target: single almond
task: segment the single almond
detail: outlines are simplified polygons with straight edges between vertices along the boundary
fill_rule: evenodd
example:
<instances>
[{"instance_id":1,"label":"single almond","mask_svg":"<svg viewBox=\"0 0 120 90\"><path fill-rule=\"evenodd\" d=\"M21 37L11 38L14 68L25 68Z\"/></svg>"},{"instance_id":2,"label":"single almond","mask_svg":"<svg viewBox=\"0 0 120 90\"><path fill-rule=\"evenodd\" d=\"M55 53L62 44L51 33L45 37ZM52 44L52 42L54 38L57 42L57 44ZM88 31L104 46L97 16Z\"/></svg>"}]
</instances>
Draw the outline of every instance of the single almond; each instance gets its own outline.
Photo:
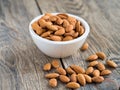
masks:
<instances>
[{"instance_id":1,"label":"single almond","mask_svg":"<svg viewBox=\"0 0 120 90\"><path fill-rule=\"evenodd\" d=\"M103 63L99 62L97 65L98 70L103 71L101 70L105 70L105 67Z\"/></svg>"},{"instance_id":2,"label":"single almond","mask_svg":"<svg viewBox=\"0 0 120 90\"><path fill-rule=\"evenodd\" d=\"M62 14L58 14L56 15L62 19L67 19L68 17L68 15L64 13L60 13Z\"/></svg>"},{"instance_id":3,"label":"single almond","mask_svg":"<svg viewBox=\"0 0 120 90\"><path fill-rule=\"evenodd\" d=\"M65 30L67 32L71 32L69 31L73 30L73 25L68 25Z\"/></svg>"},{"instance_id":4,"label":"single almond","mask_svg":"<svg viewBox=\"0 0 120 90\"><path fill-rule=\"evenodd\" d=\"M81 36L85 31L83 26L80 26L79 36L80 35Z\"/></svg>"},{"instance_id":5,"label":"single almond","mask_svg":"<svg viewBox=\"0 0 120 90\"><path fill-rule=\"evenodd\" d=\"M61 41L63 39L59 36L55 35L50 35L50 39L54 41Z\"/></svg>"},{"instance_id":6,"label":"single almond","mask_svg":"<svg viewBox=\"0 0 120 90\"><path fill-rule=\"evenodd\" d=\"M49 85L52 87L56 87L57 85L57 80L54 78L49 80Z\"/></svg>"},{"instance_id":7,"label":"single almond","mask_svg":"<svg viewBox=\"0 0 120 90\"><path fill-rule=\"evenodd\" d=\"M97 70L94 70L92 74L93 74L94 77L100 76L100 71L96 69Z\"/></svg>"},{"instance_id":8,"label":"single almond","mask_svg":"<svg viewBox=\"0 0 120 90\"><path fill-rule=\"evenodd\" d=\"M56 31L59 29L55 26L53 25L46 25L46 26L49 30Z\"/></svg>"},{"instance_id":9,"label":"single almond","mask_svg":"<svg viewBox=\"0 0 120 90\"><path fill-rule=\"evenodd\" d=\"M94 71L94 68L92 67L88 67L86 70L86 74L89 75Z\"/></svg>"},{"instance_id":10,"label":"single almond","mask_svg":"<svg viewBox=\"0 0 120 90\"><path fill-rule=\"evenodd\" d=\"M103 60L107 57L106 56L104 52L97 52L96 54L98 57L99 58Z\"/></svg>"},{"instance_id":11,"label":"single almond","mask_svg":"<svg viewBox=\"0 0 120 90\"><path fill-rule=\"evenodd\" d=\"M111 74L111 71L107 69L105 70L104 70L100 73L102 76Z\"/></svg>"},{"instance_id":12,"label":"single almond","mask_svg":"<svg viewBox=\"0 0 120 90\"><path fill-rule=\"evenodd\" d=\"M51 69L51 65L52 64L48 63L44 65L43 68L44 71L49 71Z\"/></svg>"},{"instance_id":13,"label":"single almond","mask_svg":"<svg viewBox=\"0 0 120 90\"><path fill-rule=\"evenodd\" d=\"M111 60L107 60L106 62L108 66L115 68L118 66L115 62Z\"/></svg>"},{"instance_id":14,"label":"single almond","mask_svg":"<svg viewBox=\"0 0 120 90\"><path fill-rule=\"evenodd\" d=\"M63 21L61 18L57 17L57 19L56 23L59 25L60 25L64 22Z\"/></svg>"},{"instance_id":15,"label":"single almond","mask_svg":"<svg viewBox=\"0 0 120 90\"><path fill-rule=\"evenodd\" d=\"M77 38L79 34L78 32L75 32L71 35L75 38Z\"/></svg>"},{"instance_id":16,"label":"single almond","mask_svg":"<svg viewBox=\"0 0 120 90\"><path fill-rule=\"evenodd\" d=\"M84 75L82 74L78 74L77 77L78 82L83 86L86 85L86 81Z\"/></svg>"},{"instance_id":17,"label":"single almond","mask_svg":"<svg viewBox=\"0 0 120 90\"><path fill-rule=\"evenodd\" d=\"M91 83L92 81L92 79L89 75L85 74L84 75L86 82Z\"/></svg>"},{"instance_id":18,"label":"single almond","mask_svg":"<svg viewBox=\"0 0 120 90\"><path fill-rule=\"evenodd\" d=\"M98 56L95 54L91 55L85 60L89 61L92 61L98 59Z\"/></svg>"},{"instance_id":19,"label":"single almond","mask_svg":"<svg viewBox=\"0 0 120 90\"><path fill-rule=\"evenodd\" d=\"M67 19L72 26L73 24L73 29L75 29L75 27L77 20L73 17L69 16Z\"/></svg>"},{"instance_id":20,"label":"single almond","mask_svg":"<svg viewBox=\"0 0 120 90\"><path fill-rule=\"evenodd\" d=\"M63 41L66 41L73 40L73 37L71 36L65 36L67 37L63 38Z\"/></svg>"},{"instance_id":21,"label":"single almond","mask_svg":"<svg viewBox=\"0 0 120 90\"><path fill-rule=\"evenodd\" d=\"M72 70L69 66L67 69L66 67L66 71L68 74L72 74L76 72L73 70Z\"/></svg>"},{"instance_id":22,"label":"single almond","mask_svg":"<svg viewBox=\"0 0 120 90\"><path fill-rule=\"evenodd\" d=\"M40 19L38 20L40 27L45 28L46 26L46 21L44 19Z\"/></svg>"},{"instance_id":23,"label":"single almond","mask_svg":"<svg viewBox=\"0 0 120 90\"><path fill-rule=\"evenodd\" d=\"M88 66L93 67L97 65L98 63L98 61L93 61L91 62L90 62Z\"/></svg>"},{"instance_id":24,"label":"single almond","mask_svg":"<svg viewBox=\"0 0 120 90\"><path fill-rule=\"evenodd\" d=\"M53 34L58 35L63 35L65 32L65 30L66 29L62 28L58 30Z\"/></svg>"},{"instance_id":25,"label":"single almond","mask_svg":"<svg viewBox=\"0 0 120 90\"><path fill-rule=\"evenodd\" d=\"M78 83L74 82L70 82L66 84L67 89L68 88L75 89L80 88L80 85Z\"/></svg>"},{"instance_id":26,"label":"single almond","mask_svg":"<svg viewBox=\"0 0 120 90\"><path fill-rule=\"evenodd\" d=\"M48 31L43 33L42 32L41 37L43 37L44 38L49 36L49 35L52 33Z\"/></svg>"},{"instance_id":27,"label":"single almond","mask_svg":"<svg viewBox=\"0 0 120 90\"><path fill-rule=\"evenodd\" d=\"M63 27L65 28L69 25L70 25L68 21L65 19L63 21Z\"/></svg>"},{"instance_id":28,"label":"single almond","mask_svg":"<svg viewBox=\"0 0 120 90\"><path fill-rule=\"evenodd\" d=\"M77 21L75 27L76 25L76 31L79 32L80 32L80 21Z\"/></svg>"},{"instance_id":29,"label":"single almond","mask_svg":"<svg viewBox=\"0 0 120 90\"><path fill-rule=\"evenodd\" d=\"M76 74L74 72L70 77L71 82L77 82Z\"/></svg>"},{"instance_id":30,"label":"single almond","mask_svg":"<svg viewBox=\"0 0 120 90\"><path fill-rule=\"evenodd\" d=\"M53 59L51 63L54 68L58 68L60 66L58 60L57 59Z\"/></svg>"},{"instance_id":31,"label":"single almond","mask_svg":"<svg viewBox=\"0 0 120 90\"><path fill-rule=\"evenodd\" d=\"M87 42L83 44L81 48L82 52L83 51L87 50L89 46Z\"/></svg>"},{"instance_id":32,"label":"single almond","mask_svg":"<svg viewBox=\"0 0 120 90\"><path fill-rule=\"evenodd\" d=\"M72 65L70 66L77 74L81 73L85 73L85 72L84 68L81 67L76 65Z\"/></svg>"},{"instance_id":33,"label":"single almond","mask_svg":"<svg viewBox=\"0 0 120 90\"><path fill-rule=\"evenodd\" d=\"M45 77L48 78L55 78L59 76L59 74L57 73L48 73L50 74L46 74Z\"/></svg>"},{"instance_id":34,"label":"single almond","mask_svg":"<svg viewBox=\"0 0 120 90\"><path fill-rule=\"evenodd\" d=\"M97 76L99 77L94 77L93 76L92 81L96 83L100 83L104 81L104 78L101 76Z\"/></svg>"},{"instance_id":35,"label":"single almond","mask_svg":"<svg viewBox=\"0 0 120 90\"><path fill-rule=\"evenodd\" d=\"M67 76L63 75L60 75L59 77L60 81L65 82L63 83L68 83L70 80Z\"/></svg>"},{"instance_id":36,"label":"single almond","mask_svg":"<svg viewBox=\"0 0 120 90\"><path fill-rule=\"evenodd\" d=\"M55 16L51 16L49 19L50 21L55 22L57 19L57 17Z\"/></svg>"},{"instance_id":37,"label":"single almond","mask_svg":"<svg viewBox=\"0 0 120 90\"><path fill-rule=\"evenodd\" d=\"M63 68L59 67L55 70L61 75L66 75L66 72Z\"/></svg>"}]
</instances>

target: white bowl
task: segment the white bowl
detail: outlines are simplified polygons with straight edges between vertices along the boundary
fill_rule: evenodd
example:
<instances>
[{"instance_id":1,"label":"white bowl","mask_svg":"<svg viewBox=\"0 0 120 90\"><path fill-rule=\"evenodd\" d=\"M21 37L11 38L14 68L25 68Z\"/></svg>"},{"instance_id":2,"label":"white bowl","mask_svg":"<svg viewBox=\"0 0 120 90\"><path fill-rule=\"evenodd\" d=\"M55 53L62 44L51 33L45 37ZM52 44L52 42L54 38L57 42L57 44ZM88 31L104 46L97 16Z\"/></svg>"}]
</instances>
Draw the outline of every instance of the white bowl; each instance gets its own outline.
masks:
<instances>
[{"instance_id":1,"label":"white bowl","mask_svg":"<svg viewBox=\"0 0 120 90\"><path fill-rule=\"evenodd\" d=\"M51 41L43 38L36 34L33 30L31 26L31 24L35 21L36 21L44 15L41 15L37 17L36 17L31 21L29 25L29 29L30 35L31 35L34 42L41 51L45 54L51 57L57 58L61 58L69 56L73 54L82 46L86 39L90 31L90 28L88 24L83 18L70 14L67 15L74 17L81 22L85 29L85 31L83 35L75 39L68 41L61 41L63 42L55 41ZM57 13L51 13L54 15L59 14Z\"/></svg>"}]
</instances>

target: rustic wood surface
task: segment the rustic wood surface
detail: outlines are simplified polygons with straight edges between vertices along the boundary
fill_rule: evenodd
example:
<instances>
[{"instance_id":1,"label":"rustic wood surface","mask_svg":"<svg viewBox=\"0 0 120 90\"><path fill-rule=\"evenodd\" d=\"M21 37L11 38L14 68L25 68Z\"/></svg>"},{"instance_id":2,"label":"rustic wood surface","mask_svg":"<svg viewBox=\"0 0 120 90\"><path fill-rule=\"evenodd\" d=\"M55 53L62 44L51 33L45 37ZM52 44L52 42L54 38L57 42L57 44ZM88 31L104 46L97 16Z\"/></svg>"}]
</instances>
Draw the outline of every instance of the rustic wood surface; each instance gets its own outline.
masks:
<instances>
[{"instance_id":1,"label":"rustic wood surface","mask_svg":"<svg viewBox=\"0 0 120 90\"><path fill-rule=\"evenodd\" d=\"M104 82L100 84L87 84L87 85L83 87L82 86L77 90L119 90L120 86L120 24L119 26L120 18L120 0L65 0L13 0L0 0L0 90L70 90L64 87L66 85L59 82L58 86L54 89L48 86L48 80L44 78L45 73L47 72L43 72L42 67L45 63L49 62L54 58L51 58L45 55L40 51L38 49L33 42L29 34L28 27L29 22L35 17L43 13L50 12L64 12L74 14L82 17L89 23L91 30L89 37L88 37L86 42L88 42L90 46L88 50L84 52L82 52L79 50L73 55L69 57L63 59L59 59L61 66L65 68L72 64L80 65L81 66L85 68L86 68L87 64L85 60L89 55L94 53L98 51L102 51L105 52L108 58L113 60L118 64L118 68L112 70L113 73L111 75L107 76Z\"/></svg>"}]
</instances>

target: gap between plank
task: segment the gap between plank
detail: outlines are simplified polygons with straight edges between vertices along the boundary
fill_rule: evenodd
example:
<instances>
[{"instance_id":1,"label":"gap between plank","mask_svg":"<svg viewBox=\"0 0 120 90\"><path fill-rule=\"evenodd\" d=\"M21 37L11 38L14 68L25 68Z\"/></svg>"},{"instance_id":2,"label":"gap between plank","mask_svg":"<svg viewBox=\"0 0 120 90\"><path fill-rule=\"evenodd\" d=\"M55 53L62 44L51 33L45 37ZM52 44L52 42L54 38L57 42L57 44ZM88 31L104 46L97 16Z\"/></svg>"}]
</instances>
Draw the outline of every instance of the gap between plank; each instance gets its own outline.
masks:
<instances>
[{"instance_id":1,"label":"gap between plank","mask_svg":"<svg viewBox=\"0 0 120 90\"><path fill-rule=\"evenodd\" d=\"M38 10L39 10L41 14L43 14L41 9L37 1L38 0L35 0L36 6L37 4Z\"/></svg>"}]
</instances>

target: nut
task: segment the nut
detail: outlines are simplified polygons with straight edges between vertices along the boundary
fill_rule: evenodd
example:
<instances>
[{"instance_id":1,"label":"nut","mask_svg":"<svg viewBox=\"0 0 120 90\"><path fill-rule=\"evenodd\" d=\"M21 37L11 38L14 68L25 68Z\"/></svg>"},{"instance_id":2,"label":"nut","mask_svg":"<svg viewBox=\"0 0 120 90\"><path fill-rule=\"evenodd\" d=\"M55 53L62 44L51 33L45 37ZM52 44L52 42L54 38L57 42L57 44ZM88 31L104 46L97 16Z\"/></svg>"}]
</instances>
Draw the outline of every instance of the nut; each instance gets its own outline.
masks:
<instances>
[{"instance_id":1,"label":"nut","mask_svg":"<svg viewBox=\"0 0 120 90\"><path fill-rule=\"evenodd\" d=\"M52 87L56 87L57 85L57 80L54 78L49 80L49 85Z\"/></svg>"},{"instance_id":2,"label":"nut","mask_svg":"<svg viewBox=\"0 0 120 90\"><path fill-rule=\"evenodd\" d=\"M89 46L87 42L83 44L81 48L82 52L83 51L87 50Z\"/></svg>"},{"instance_id":3,"label":"nut","mask_svg":"<svg viewBox=\"0 0 120 90\"><path fill-rule=\"evenodd\" d=\"M107 60L106 62L108 66L115 68L118 66L115 62L111 60Z\"/></svg>"},{"instance_id":4,"label":"nut","mask_svg":"<svg viewBox=\"0 0 120 90\"><path fill-rule=\"evenodd\" d=\"M67 69L66 67L66 71L68 74L72 74L76 72L74 71L73 71L69 66Z\"/></svg>"},{"instance_id":5,"label":"nut","mask_svg":"<svg viewBox=\"0 0 120 90\"><path fill-rule=\"evenodd\" d=\"M92 81L96 83L100 83L104 81L104 78L101 76L97 76L99 77L94 77L93 76Z\"/></svg>"},{"instance_id":6,"label":"nut","mask_svg":"<svg viewBox=\"0 0 120 90\"><path fill-rule=\"evenodd\" d=\"M65 29L63 28L60 29L55 32L55 35L63 35L65 33Z\"/></svg>"},{"instance_id":7,"label":"nut","mask_svg":"<svg viewBox=\"0 0 120 90\"><path fill-rule=\"evenodd\" d=\"M92 83L92 79L89 75L85 74L83 74L85 78L86 82L91 83Z\"/></svg>"},{"instance_id":8,"label":"nut","mask_svg":"<svg viewBox=\"0 0 120 90\"><path fill-rule=\"evenodd\" d=\"M70 80L67 76L63 75L60 75L59 77L60 81L61 81L65 83L69 82Z\"/></svg>"},{"instance_id":9,"label":"nut","mask_svg":"<svg viewBox=\"0 0 120 90\"><path fill-rule=\"evenodd\" d=\"M68 15L64 13L60 13L62 14L58 14L56 15L62 19L67 19L68 17Z\"/></svg>"},{"instance_id":10,"label":"nut","mask_svg":"<svg viewBox=\"0 0 120 90\"><path fill-rule=\"evenodd\" d=\"M94 70L92 74L93 74L94 77L100 76L100 71L98 70Z\"/></svg>"},{"instance_id":11,"label":"nut","mask_svg":"<svg viewBox=\"0 0 120 90\"><path fill-rule=\"evenodd\" d=\"M84 75L82 74L78 74L77 77L78 82L83 86L86 85L86 81Z\"/></svg>"},{"instance_id":12,"label":"nut","mask_svg":"<svg viewBox=\"0 0 120 90\"><path fill-rule=\"evenodd\" d=\"M80 85L78 83L74 82L70 82L66 84L67 89L68 88L75 89L80 88Z\"/></svg>"},{"instance_id":13,"label":"nut","mask_svg":"<svg viewBox=\"0 0 120 90\"><path fill-rule=\"evenodd\" d=\"M58 68L59 67L59 63L58 60L54 59L54 61L53 59L51 63L54 68Z\"/></svg>"},{"instance_id":14,"label":"nut","mask_svg":"<svg viewBox=\"0 0 120 90\"><path fill-rule=\"evenodd\" d=\"M98 59L98 56L95 54L91 55L85 60L89 61L92 61Z\"/></svg>"},{"instance_id":15,"label":"nut","mask_svg":"<svg viewBox=\"0 0 120 90\"><path fill-rule=\"evenodd\" d=\"M99 62L97 65L98 70L103 71L101 70L105 70L105 67L103 63Z\"/></svg>"},{"instance_id":16,"label":"nut","mask_svg":"<svg viewBox=\"0 0 120 90\"><path fill-rule=\"evenodd\" d=\"M103 70L100 74L101 76L102 74L102 76L111 74L111 71L107 69L105 70Z\"/></svg>"},{"instance_id":17,"label":"nut","mask_svg":"<svg viewBox=\"0 0 120 90\"><path fill-rule=\"evenodd\" d=\"M71 75L70 78L71 82L77 82L76 74L75 73Z\"/></svg>"},{"instance_id":18,"label":"nut","mask_svg":"<svg viewBox=\"0 0 120 90\"><path fill-rule=\"evenodd\" d=\"M61 75L66 75L66 72L63 68L59 67L55 70Z\"/></svg>"},{"instance_id":19,"label":"nut","mask_svg":"<svg viewBox=\"0 0 120 90\"><path fill-rule=\"evenodd\" d=\"M86 74L89 75L92 73L94 69L92 68L94 67L88 67L86 71Z\"/></svg>"},{"instance_id":20,"label":"nut","mask_svg":"<svg viewBox=\"0 0 120 90\"><path fill-rule=\"evenodd\" d=\"M67 37L63 38L63 41L66 41L73 40L73 37L71 36L65 36Z\"/></svg>"},{"instance_id":21,"label":"nut","mask_svg":"<svg viewBox=\"0 0 120 90\"><path fill-rule=\"evenodd\" d=\"M48 63L44 65L43 68L44 71L49 71L51 69L51 65L52 64Z\"/></svg>"},{"instance_id":22,"label":"nut","mask_svg":"<svg viewBox=\"0 0 120 90\"><path fill-rule=\"evenodd\" d=\"M59 36L53 35L50 35L50 39L54 41L61 41L63 39Z\"/></svg>"},{"instance_id":23,"label":"nut","mask_svg":"<svg viewBox=\"0 0 120 90\"><path fill-rule=\"evenodd\" d=\"M93 61L91 62L90 62L88 66L93 67L97 65L98 63L98 61Z\"/></svg>"},{"instance_id":24,"label":"nut","mask_svg":"<svg viewBox=\"0 0 120 90\"><path fill-rule=\"evenodd\" d=\"M57 73L48 73L50 74L46 74L45 77L48 78L55 78L59 76L59 74Z\"/></svg>"},{"instance_id":25,"label":"nut","mask_svg":"<svg viewBox=\"0 0 120 90\"><path fill-rule=\"evenodd\" d=\"M103 60L107 57L106 56L104 52L97 52L96 54L98 57L99 58Z\"/></svg>"}]
</instances>

